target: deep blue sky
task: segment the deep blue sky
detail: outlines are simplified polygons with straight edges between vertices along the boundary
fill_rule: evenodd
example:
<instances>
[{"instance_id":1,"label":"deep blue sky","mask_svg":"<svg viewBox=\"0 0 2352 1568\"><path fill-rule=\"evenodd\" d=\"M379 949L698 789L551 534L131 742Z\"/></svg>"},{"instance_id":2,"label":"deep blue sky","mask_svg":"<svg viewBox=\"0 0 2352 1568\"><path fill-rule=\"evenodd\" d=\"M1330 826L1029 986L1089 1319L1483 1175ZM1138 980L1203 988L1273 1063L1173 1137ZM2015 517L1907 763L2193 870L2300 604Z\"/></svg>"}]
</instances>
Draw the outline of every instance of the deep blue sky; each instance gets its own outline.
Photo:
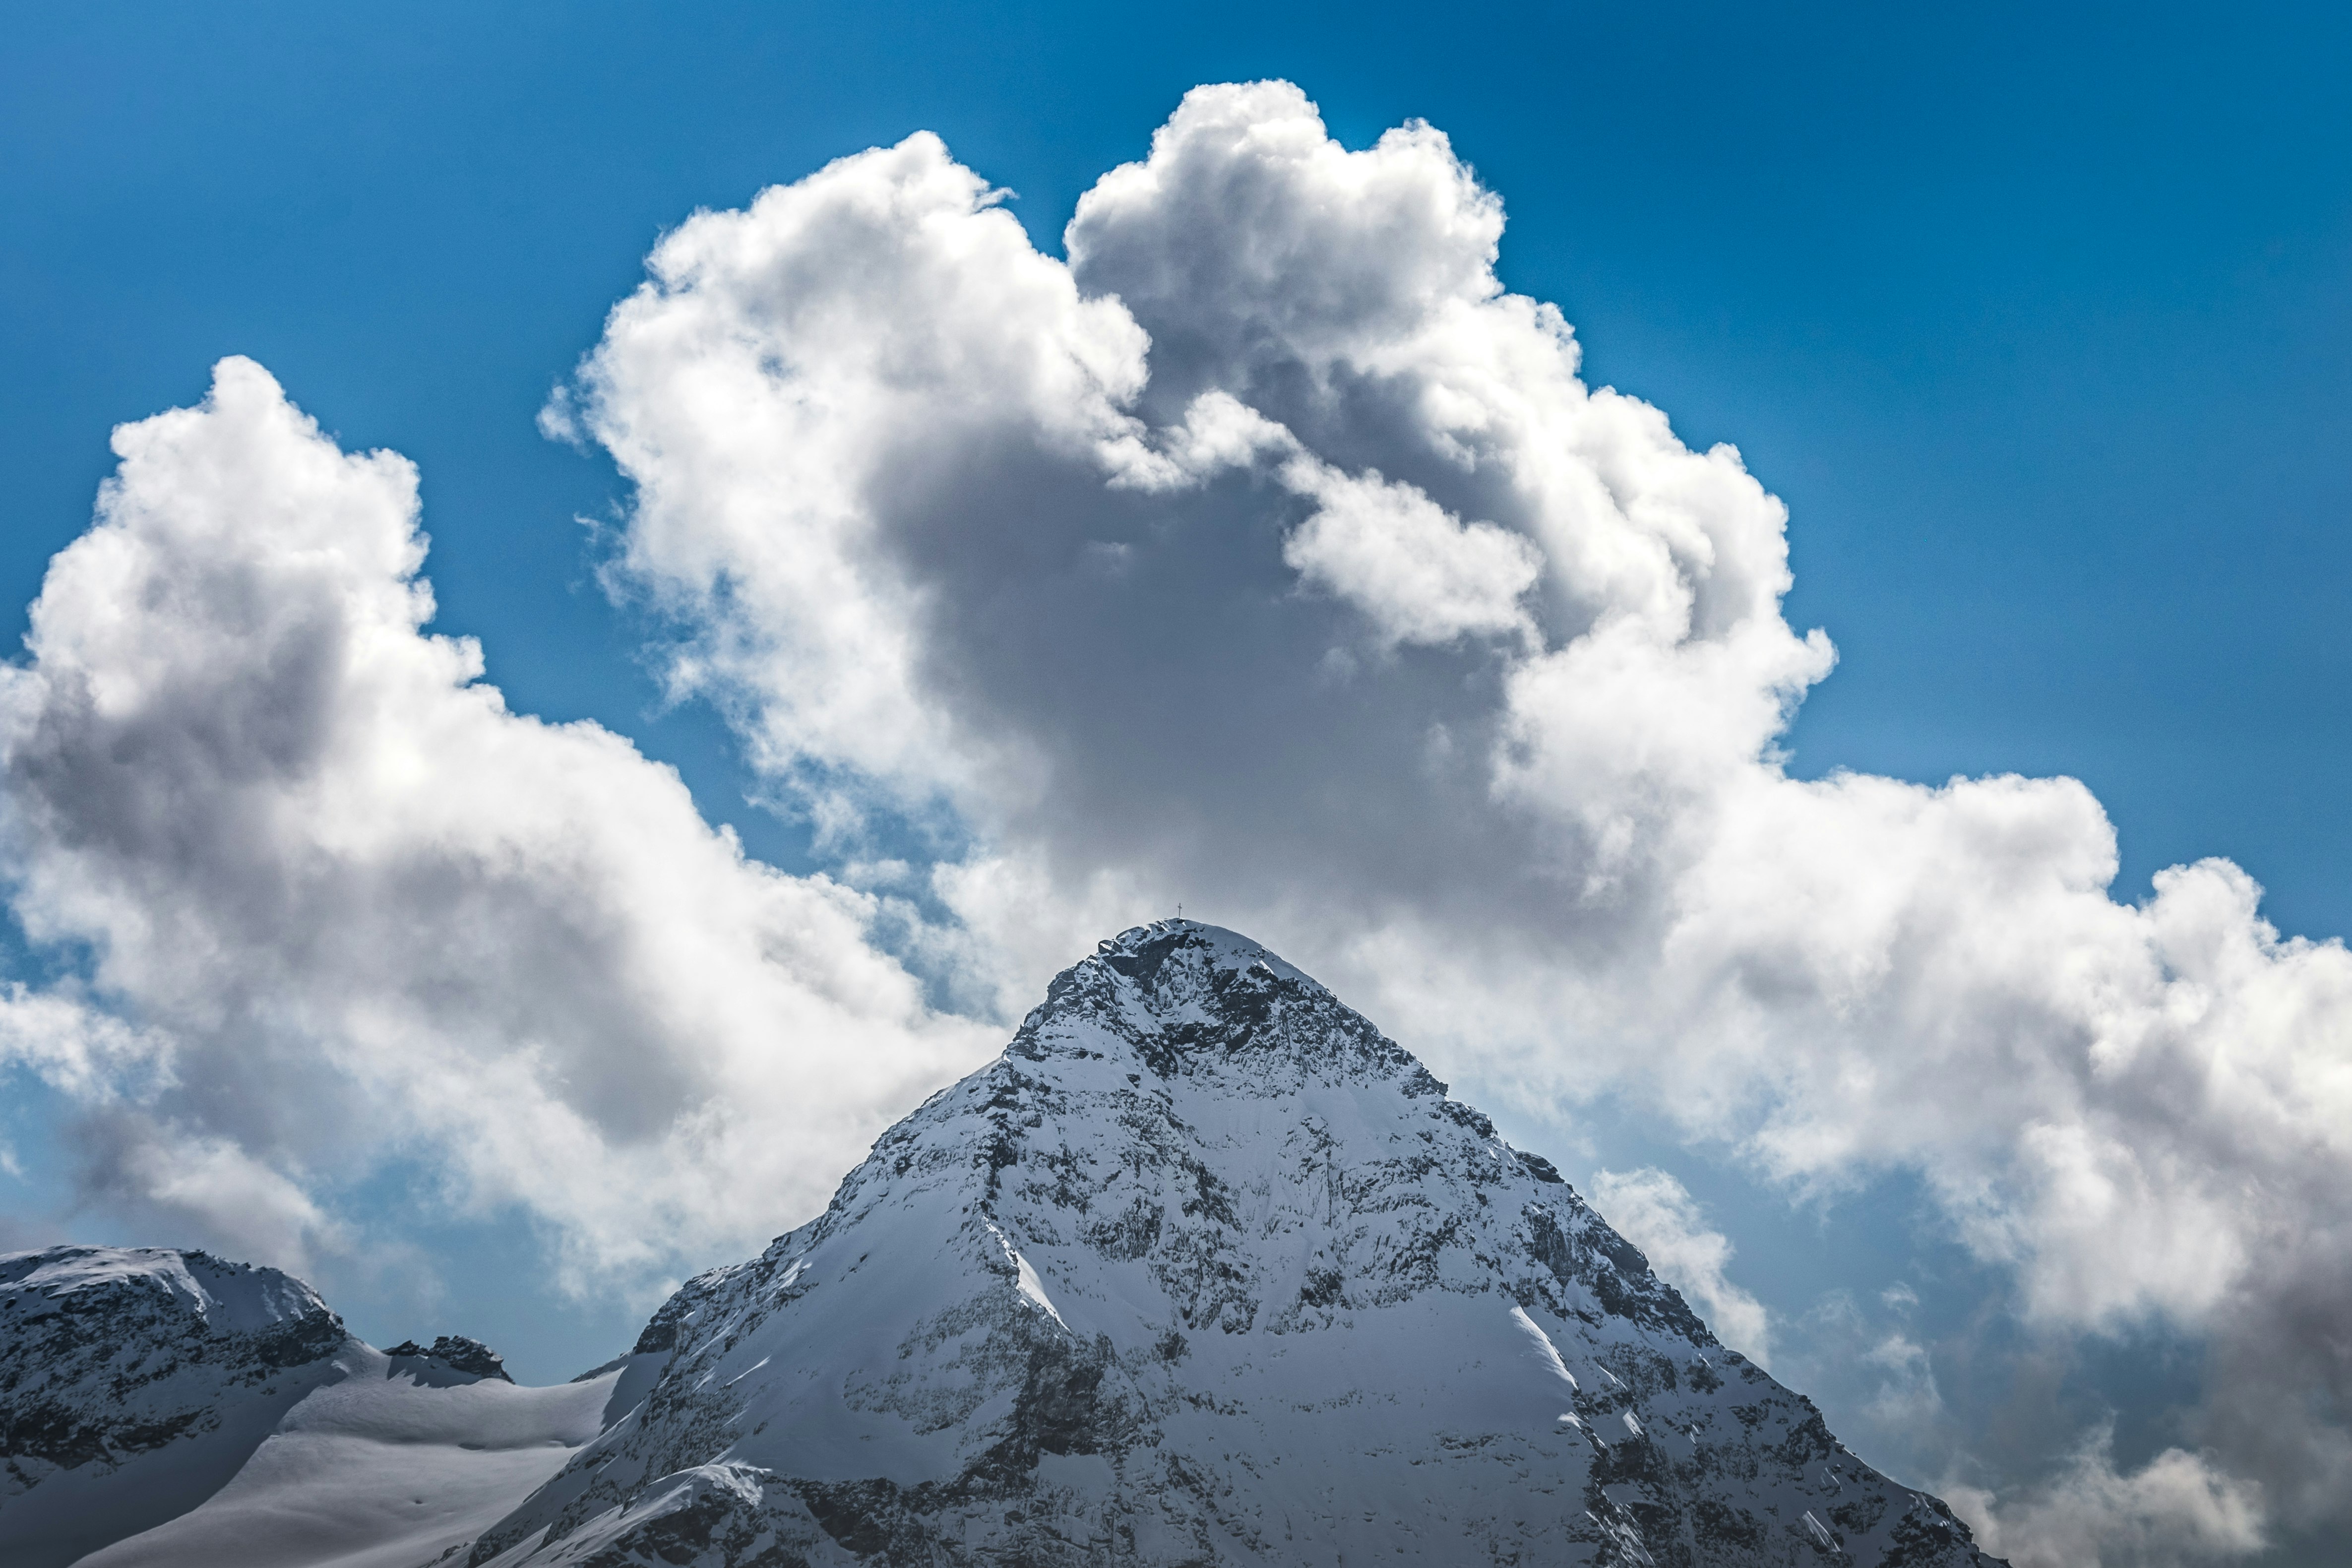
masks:
<instances>
[{"instance_id":1,"label":"deep blue sky","mask_svg":"<svg viewBox=\"0 0 2352 1568\"><path fill-rule=\"evenodd\" d=\"M1796 624L1829 629L1843 664L1807 705L1793 739L1800 771L2074 773L2120 823L2128 899L2165 863L2226 853L2269 886L2273 920L2315 936L2352 931L2352 828L2341 806L2352 749L2352 25L2340 8L1907 7L1034 7L541 5L386 6L0 6L0 624L13 639L47 556L85 526L111 425L197 398L218 355L251 353L349 446L392 446L420 462L443 629L478 634L514 707L559 718L593 714L685 770L708 811L781 865L801 864L794 833L743 804L744 775L707 714L656 714L634 627L594 587L589 517L615 504L610 468L538 437L531 419L667 225L922 126L1019 197L1015 209L1050 249L1078 194L1111 163L1136 157L1185 88L1203 80L1283 74L1301 82L1351 145L1412 115L1441 125L1508 204L1502 273L1515 289L1559 301L1587 344L1589 374L1657 402L1692 442L1733 441L1793 511Z\"/></svg>"}]
</instances>

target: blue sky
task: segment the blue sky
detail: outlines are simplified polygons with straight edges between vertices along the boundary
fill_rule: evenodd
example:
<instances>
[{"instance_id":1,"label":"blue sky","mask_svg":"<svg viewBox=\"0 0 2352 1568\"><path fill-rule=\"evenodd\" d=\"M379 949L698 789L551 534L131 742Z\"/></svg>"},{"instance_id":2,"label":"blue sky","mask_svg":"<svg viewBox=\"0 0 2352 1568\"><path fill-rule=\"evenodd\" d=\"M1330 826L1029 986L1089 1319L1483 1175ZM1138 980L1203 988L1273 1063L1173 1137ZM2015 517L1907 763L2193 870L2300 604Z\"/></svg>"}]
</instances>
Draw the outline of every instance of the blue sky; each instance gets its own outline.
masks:
<instances>
[{"instance_id":1,"label":"blue sky","mask_svg":"<svg viewBox=\"0 0 2352 1568\"><path fill-rule=\"evenodd\" d=\"M2119 828L2124 903L2164 866L2226 855L2263 883L2272 922L2314 938L2352 931L2352 834L2340 802L2352 747L2352 659L2342 626L2352 559L2352 133L2341 106L2352 23L2331 9L1754 7L1192 8L635 5L8 9L0 77L0 611L16 636L50 557L88 526L112 426L199 400L221 355L252 355L347 449L393 447L419 465L439 630L473 635L516 711L598 721L681 771L703 815L787 872L829 865L803 820L749 802L772 791L714 704L664 705L648 647L664 627L599 586L630 492L608 455L545 439L533 423L667 230L920 128L993 183L1048 256L1087 187L1132 159L1194 84L1281 76L1300 84L1349 149L1416 116L1439 126L1509 214L1498 271L1509 289L1559 303L1585 349L1584 376L1656 404L1692 447L1729 440L1790 512L1791 626L1827 628L1840 656L1788 733L1797 775L2071 774L2087 783ZM1739 1249L1731 1275L1790 1325L1910 1279L1953 1355L1995 1356L1969 1318L2009 1286L1955 1243L1913 1173L1810 1191L1755 1181L1747 1157L1602 1102L1576 1121L1495 1107L1517 1137L1594 1169L1657 1163L1677 1172ZM415 1213L402 1239L442 1259L444 1321L412 1325L401 1291L347 1269L339 1301L371 1338L474 1331L536 1376L566 1375L626 1339L638 1305L563 1298L530 1282L534 1220L451 1218L429 1153L378 1164L340 1201ZM2076 1344L2045 1397L2085 1422L2116 1409L2126 1465L2179 1438L2197 1350L2154 1320ZM18 1073L9 1136L24 1174L0 1200L32 1224L140 1240L102 1210L63 1219L62 1103ZM2006 1382L1958 1420L1980 1436L2038 1408ZM1968 1405L1965 1365L1944 1363L1948 1405ZM71 964L16 945L26 978Z\"/></svg>"}]
</instances>

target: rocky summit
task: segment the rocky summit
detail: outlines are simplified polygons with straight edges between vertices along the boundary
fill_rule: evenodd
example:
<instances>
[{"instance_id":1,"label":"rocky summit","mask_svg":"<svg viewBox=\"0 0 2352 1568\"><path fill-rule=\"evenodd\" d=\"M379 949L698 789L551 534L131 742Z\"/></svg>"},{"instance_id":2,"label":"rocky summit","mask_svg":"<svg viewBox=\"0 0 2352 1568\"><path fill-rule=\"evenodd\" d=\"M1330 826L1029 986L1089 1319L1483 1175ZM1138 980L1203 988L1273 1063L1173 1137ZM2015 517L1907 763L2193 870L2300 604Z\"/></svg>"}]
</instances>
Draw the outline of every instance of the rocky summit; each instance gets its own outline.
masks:
<instances>
[{"instance_id":1,"label":"rocky summit","mask_svg":"<svg viewBox=\"0 0 2352 1568\"><path fill-rule=\"evenodd\" d=\"M617 1379L604 1430L471 1547L470 1564L914 1565L1793 1564L1922 1568L1987 1563L1941 1502L1876 1473L1835 1440L1813 1405L1725 1346L1543 1160L1512 1148L1408 1054L1302 972L1234 932L1184 921L1132 929L1061 974L996 1062L934 1097L880 1139L824 1212L748 1262L695 1278L657 1311Z\"/></svg>"}]
</instances>

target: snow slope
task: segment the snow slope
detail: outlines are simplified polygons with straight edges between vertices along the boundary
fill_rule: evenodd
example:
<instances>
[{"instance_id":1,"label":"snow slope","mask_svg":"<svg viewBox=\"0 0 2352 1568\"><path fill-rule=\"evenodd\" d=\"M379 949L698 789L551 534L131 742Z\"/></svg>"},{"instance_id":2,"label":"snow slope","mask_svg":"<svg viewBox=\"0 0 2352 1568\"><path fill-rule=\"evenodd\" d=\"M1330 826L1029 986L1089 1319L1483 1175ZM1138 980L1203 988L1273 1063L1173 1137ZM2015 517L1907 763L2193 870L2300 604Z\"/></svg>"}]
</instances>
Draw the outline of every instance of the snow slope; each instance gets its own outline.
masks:
<instances>
[{"instance_id":1,"label":"snow slope","mask_svg":"<svg viewBox=\"0 0 2352 1568\"><path fill-rule=\"evenodd\" d=\"M485 1347L459 1338L436 1341L432 1352L388 1355L357 1341L307 1286L276 1270L225 1262L199 1252L71 1247L0 1257L0 1558L10 1568L174 1566L184 1568L406 1568L463 1547L541 1484L603 1426L619 1371L556 1389L517 1389Z\"/></svg>"},{"instance_id":2,"label":"snow slope","mask_svg":"<svg viewBox=\"0 0 2352 1568\"><path fill-rule=\"evenodd\" d=\"M621 1417L472 1550L470 1564L961 1564L1814 1563L1914 1568L1986 1563L1943 1504L1876 1474L1835 1441L1811 1405L1726 1348L1542 1160L1512 1149L1403 1051L1300 972L1230 931L1172 921L1128 931L1058 977L998 1062L939 1094L881 1139L823 1214L752 1260L689 1281L650 1322L612 1399Z\"/></svg>"},{"instance_id":3,"label":"snow slope","mask_svg":"<svg viewBox=\"0 0 2352 1568\"><path fill-rule=\"evenodd\" d=\"M557 1470L601 1426L618 1370L580 1383L547 1388L519 1388L505 1379L393 1357L354 1342L334 1359L342 1378L320 1386L298 1404L226 1487L190 1512L81 1559L80 1568L413 1568L463 1547Z\"/></svg>"}]
</instances>

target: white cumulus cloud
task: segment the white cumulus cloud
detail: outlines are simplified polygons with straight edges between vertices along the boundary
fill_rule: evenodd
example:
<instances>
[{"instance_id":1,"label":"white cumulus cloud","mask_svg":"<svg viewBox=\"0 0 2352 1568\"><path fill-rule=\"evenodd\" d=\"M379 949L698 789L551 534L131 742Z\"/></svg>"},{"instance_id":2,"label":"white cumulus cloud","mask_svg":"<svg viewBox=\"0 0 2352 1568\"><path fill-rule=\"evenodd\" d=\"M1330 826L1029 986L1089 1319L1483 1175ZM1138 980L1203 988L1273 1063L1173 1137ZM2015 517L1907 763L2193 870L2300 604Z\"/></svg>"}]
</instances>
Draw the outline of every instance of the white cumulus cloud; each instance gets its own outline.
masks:
<instances>
[{"instance_id":1,"label":"white cumulus cloud","mask_svg":"<svg viewBox=\"0 0 2352 1568\"><path fill-rule=\"evenodd\" d=\"M17 1067L28 1069L50 1086L86 1102L106 1102L124 1094L151 1093L172 1081L172 1043L157 1032L135 1027L118 1016L61 990L39 991L15 981L0 988L0 1068Z\"/></svg>"},{"instance_id":2,"label":"white cumulus cloud","mask_svg":"<svg viewBox=\"0 0 2352 1568\"><path fill-rule=\"evenodd\" d=\"M1534 631L1518 601L1538 576L1542 556L1524 537L1485 522L1461 523L1412 486L1389 483L1375 471L1355 477L1302 457L1286 468L1285 482L1319 503L1311 516L1286 538L1282 559L1307 580L1353 604L1371 621L1383 643L1446 644L1471 634Z\"/></svg>"},{"instance_id":3,"label":"white cumulus cloud","mask_svg":"<svg viewBox=\"0 0 2352 1568\"><path fill-rule=\"evenodd\" d=\"M35 942L89 952L88 995L113 1016L93 1024L81 1002L17 990L0 1010L0 1046L86 1103L90 1195L123 1212L158 1214L262 1258L297 1263L342 1233L314 1194L398 1154L425 1156L467 1208L520 1205L554 1231L572 1275L642 1276L770 1235L782 1215L813 1208L877 1131L983 1051L983 1031L929 1011L915 981L866 941L874 901L827 879L780 876L702 822L677 776L593 724L550 725L507 710L471 641L430 636L414 468L393 453L343 454L249 361L226 360L204 405L121 427L94 527L54 560L32 615L28 660L0 675L0 752L13 907ZM102 1105L150 1058L170 1068L133 1108Z\"/></svg>"},{"instance_id":4,"label":"white cumulus cloud","mask_svg":"<svg viewBox=\"0 0 2352 1568\"><path fill-rule=\"evenodd\" d=\"M1061 262L1033 248L982 181L922 136L679 226L583 366L566 407L638 488L617 575L682 618L672 669L738 721L761 766L844 846L917 843L941 920L920 942L961 989L1011 1017L1089 935L1184 900L1291 953L1446 1068L1553 1109L1613 1091L1801 1187L1915 1171L1969 1247L2014 1274L2019 1309L2040 1331L2104 1332L2154 1320L2211 1339L2240 1375L2208 1411L2275 1395L2309 1414L2294 1441L2219 1434L2213 1461L2264 1481L2264 1506L2295 1518L2326 1514L2352 1373L2307 1307L2352 1283L2352 955L2272 930L2247 874L2221 860L2172 868L2140 904L2114 900L2116 832L2091 794L2071 779L1791 778L1777 748L1794 706L1835 662L1827 637L1787 624L1787 515L1728 447L1690 450L1655 407L1580 379L1578 344L1560 313L1497 282L1502 207L1434 128L1412 124L1350 152L1287 83L1193 91L1137 163L1110 172L1079 202Z\"/></svg>"}]
</instances>

